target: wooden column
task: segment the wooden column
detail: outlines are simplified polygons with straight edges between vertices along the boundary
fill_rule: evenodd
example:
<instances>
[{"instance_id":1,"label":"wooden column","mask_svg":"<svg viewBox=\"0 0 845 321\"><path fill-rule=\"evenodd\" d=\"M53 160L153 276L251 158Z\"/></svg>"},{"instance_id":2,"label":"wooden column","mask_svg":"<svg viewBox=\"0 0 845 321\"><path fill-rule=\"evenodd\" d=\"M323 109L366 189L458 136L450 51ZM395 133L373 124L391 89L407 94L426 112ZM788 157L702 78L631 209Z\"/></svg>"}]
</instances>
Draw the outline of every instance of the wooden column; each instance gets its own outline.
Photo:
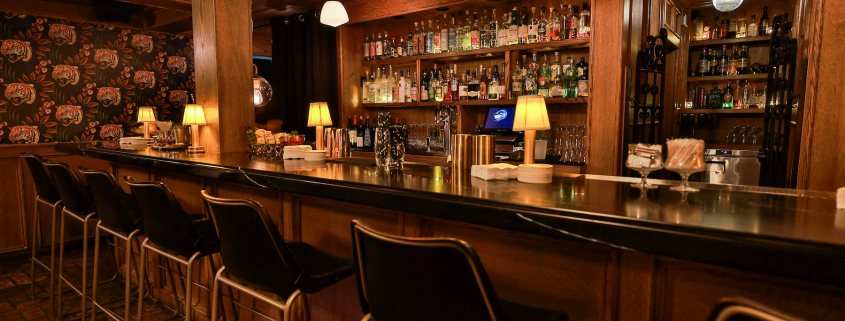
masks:
<instances>
[{"instance_id":1,"label":"wooden column","mask_svg":"<svg viewBox=\"0 0 845 321\"><path fill-rule=\"evenodd\" d=\"M196 70L196 102L203 105L208 125L200 127L200 139L207 152L236 152L248 150L244 127L254 125L254 109L252 101L252 25L250 1L236 0L194 0L192 4Z\"/></svg>"}]
</instances>

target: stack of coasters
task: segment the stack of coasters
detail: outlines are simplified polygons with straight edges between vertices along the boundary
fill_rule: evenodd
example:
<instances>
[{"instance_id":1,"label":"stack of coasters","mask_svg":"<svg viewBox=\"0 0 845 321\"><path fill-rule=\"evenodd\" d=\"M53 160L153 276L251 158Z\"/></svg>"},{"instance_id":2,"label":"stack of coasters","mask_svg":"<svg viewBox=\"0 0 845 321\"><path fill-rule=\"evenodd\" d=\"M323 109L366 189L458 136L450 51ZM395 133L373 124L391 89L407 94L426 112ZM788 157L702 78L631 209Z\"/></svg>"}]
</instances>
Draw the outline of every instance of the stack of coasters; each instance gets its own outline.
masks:
<instances>
[{"instance_id":1,"label":"stack of coasters","mask_svg":"<svg viewBox=\"0 0 845 321\"><path fill-rule=\"evenodd\" d=\"M548 164L521 164L518 168L518 180L525 183L546 184L552 182L553 170L553 166Z\"/></svg>"},{"instance_id":2,"label":"stack of coasters","mask_svg":"<svg viewBox=\"0 0 845 321\"><path fill-rule=\"evenodd\" d=\"M518 178L518 167L510 164L486 164L484 165L473 165L471 168L471 176L486 180L505 180Z\"/></svg>"}]
</instances>

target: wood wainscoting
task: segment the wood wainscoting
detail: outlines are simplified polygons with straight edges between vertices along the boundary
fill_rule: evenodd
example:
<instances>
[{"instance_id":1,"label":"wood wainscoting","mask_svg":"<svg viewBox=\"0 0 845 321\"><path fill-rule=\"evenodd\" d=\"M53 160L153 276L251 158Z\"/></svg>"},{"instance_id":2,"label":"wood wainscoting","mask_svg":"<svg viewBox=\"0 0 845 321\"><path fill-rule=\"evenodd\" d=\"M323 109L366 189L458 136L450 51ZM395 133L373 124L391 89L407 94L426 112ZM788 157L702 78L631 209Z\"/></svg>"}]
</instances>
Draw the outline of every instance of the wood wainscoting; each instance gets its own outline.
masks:
<instances>
[{"instance_id":1,"label":"wood wainscoting","mask_svg":"<svg viewBox=\"0 0 845 321\"><path fill-rule=\"evenodd\" d=\"M42 204L40 208L40 221L38 225L33 224L36 193L28 167L18 156L22 152L40 155L48 160L67 163L74 169L83 166L93 169L109 170L109 165L107 161L55 152L53 143L40 144L16 145L6 144L0 146L0 182L6 182L4 187L0 191L0 226L3 230L0 234L0 255L5 258L16 257L28 255L32 241L32 232L38 233L35 246L39 247L41 251L49 251L51 223L50 219L52 209ZM72 223L68 227L68 240L77 240L81 238L82 227ZM57 220L56 229L60 225Z\"/></svg>"},{"instance_id":2,"label":"wood wainscoting","mask_svg":"<svg viewBox=\"0 0 845 321\"><path fill-rule=\"evenodd\" d=\"M662 257L569 239L545 237L436 218L249 186L113 163L111 167L116 177L131 175L137 180L148 178L165 182L189 212L205 212L200 193L203 188L220 197L253 199L265 206L286 240L307 242L337 255L352 257L351 220L357 219L374 228L399 235L426 237L453 237L466 241L476 249L500 298L529 305L567 311L572 320L705 320L719 298L742 296L810 320L845 320L845 288L728 268ZM362 318L354 278L350 278L308 297L313 320L358 321ZM155 284L154 295L168 304L174 302L161 270L148 264ZM196 287L195 319L207 320L209 293ZM235 299L272 317L278 317L279 311L235 293ZM197 267L200 285L210 286L213 275L204 259ZM263 319L241 308L242 321ZM297 306L297 320L302 320L301 306ZM231 314L230 304L226 302L227 313ZM225 300L229 300L228 292L224 290Z\"/></svg>"}]
</instances>

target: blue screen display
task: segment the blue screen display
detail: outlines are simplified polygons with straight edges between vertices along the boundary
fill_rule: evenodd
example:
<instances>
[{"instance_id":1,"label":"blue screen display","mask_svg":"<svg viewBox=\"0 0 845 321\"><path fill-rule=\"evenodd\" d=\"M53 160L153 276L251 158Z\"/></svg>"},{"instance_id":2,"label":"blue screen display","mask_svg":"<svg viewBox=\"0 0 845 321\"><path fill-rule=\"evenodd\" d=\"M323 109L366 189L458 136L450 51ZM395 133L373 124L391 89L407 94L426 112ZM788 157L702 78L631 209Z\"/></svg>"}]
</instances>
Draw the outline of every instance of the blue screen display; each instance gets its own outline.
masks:
<instances>
[{"instance_id":1,"label":"blue screen display","mask_svg":"<svg viewBox=\"0 0 845 321\"><path fill-rule=\"evenodd\" d=\"M513 128L515 109L515 107L509 107L507 108L490 108L488 112L487 118L485 124L485 130L510 130Z\"/></svg>"}]
</instances>

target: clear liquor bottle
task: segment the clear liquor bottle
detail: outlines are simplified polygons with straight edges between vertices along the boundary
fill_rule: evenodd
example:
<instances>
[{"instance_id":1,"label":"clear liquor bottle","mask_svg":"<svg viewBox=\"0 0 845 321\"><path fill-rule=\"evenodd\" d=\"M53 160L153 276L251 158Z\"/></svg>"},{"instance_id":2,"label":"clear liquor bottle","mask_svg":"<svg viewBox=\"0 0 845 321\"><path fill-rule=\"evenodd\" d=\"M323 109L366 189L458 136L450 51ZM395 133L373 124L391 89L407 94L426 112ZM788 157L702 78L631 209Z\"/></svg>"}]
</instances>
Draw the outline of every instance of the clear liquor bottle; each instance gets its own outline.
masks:
<instances>
[{"instance_id":1,"label":"clear liquor bottle","mask_svg":"<svg viewBox=\"0 0 845 321\"><path fill-rule=\"evenodd\" d=\"M478 17L477 13L474 13L474 16L472 25L470 31L470 49L474 49L473 50L482 48L481 47L480 40L480 33L478 23Z\"/></svg>"},{"instance_id":2,"label":"clear liquor bottle","mask_svg":"<svg viewBox=\"0 0 845 321\"><path fill-rule=\"evenodd\" d=\"M449 50L448 44L449 34L449 30L447 22L447 14L443 14L443 23L442 27L440 31L440 52L448 52Z\"/></svg>"},{"instance_id":3,"label":"clear liquor bottle","mask_svg":"<svg viewBox=\"0 0 845 321\"><path fill-rule=\"evenodd\" d=\"M729 38L737 38L738 28L738 19L736 15L736 11L733 11L732 14L731 18L729 22Z\"/></svg>"},{"instance_id":4,"label":"clear liquor bottle","mask_svg":"<svg viewBox=\"0 0 845 321\"><path fill-rule=\"evenodd\" d=\"M369 88L368 92L367 101L369 103L376 103L376 98L378 93L377 90L378 86L377 79L377 75L376 71L373 71L370 77L370 79L368 83Z\"/></svg>"},{"instance_id":5,"label":"clear liquor bottle","mask_svg":"<svg viewBox=\"0 0 845 321\"><path fill-rule=\"evenodd\" d=\"M426 50L426 36L425 25L424 21L421 21L417 39L418 43L417 44L418 51L417 51L419 55L423 55L427 53Z\"/></svg>"},{"instance_id":6,"label":"clear liquor bottle","mask_svg":"<svg viewBox=\"0 0 845 321\"><path fill-rule=\"evenodd\" d=\"M494 64L493 69L488 85L488 100L499 100L499 94L500 96L499 87L499 79L498 66Z\"/></svg>"},{"instance_id":7,"label":"clear liquor bottle","mask_svg":"<svg viewBox=\"0 0 845 321\"><path fill-rule=\"evenodd\" d=\"M399 99L398 92L398 82L396 78L398 78L398 73L392 72L392 66L390 67L391 73L391 75L389 79L389 87L390 89L389 98L388 102L392 103L394 102L398 102L398 97Z\"/></svg>"},{"instance_id":8,"label":"clear liquor bottle","mask_svg":"<svg viewBox=\"0 0 845 321\"><path fill-rule=\"evenodd\" d=\"M396 102L405 102L406 100L406 93L405 91L406 79L404 76L404 71L400 70L399 72L398 91L398 100L394 101Z\"/></svg>"},{"instance_id":9,"label":"clear liquor bottle","mask_svg":"<svg viewBox=\"0 0 845 321\"><path fill-rule=\"evenodd\" d=\"M413 55L418 55L420 54L419 47L419 39L420 35L418 23L414 21L414 28L412 44L413 45L412 49Z\"/></svg>"},{"instance_id":10,"label":"clear liquor bottle","mask_svg":"<svg viewBox=\"0 0 845 321\"><path fill-rule=\"evenodd\" d=\"M434 34L433 29L432 22L430 19L428 22L428 28L426 32L425 51L426 54L432 54L433 52L433 42Z\"/></svg>"},{"instance_id":11,"label":"clear liquor bottle","mask_svg":"<svg viewBox=\"0 0 845 321\"><path fill-rule=\"evenodd\" d=\"M413 52L414 46L413 34L409 32L408 37L406 41L405 56L412 56L416 54Z\"/></svg>"},{"instance_id":12,"label":"clear liquor bottle","mask_svg":"<svg viewBox=\"0 0 845 321\"><path fill-rule=\"evenodd\" d=\"M551 72L551 68L548 62L547 57L544 53L543 61L540 67L540 69L537 87L538 87L538 95L542 96L545 98L550 98L550 88Z\"/></svg>"},{"instance_id":13,"label":"clear liquor bottle","mask_svg":"<svg viewBox=\"0 0 845 321\"><path fill-rule=\"evenodd\" d=\"M462 45L464 49L462 50L470 50L472 49L471 40L471 33L472 23L471 18L469 12L469 10L466 10L466 20L464 24L464 34L463 43Z\"/></svg>"},{"instance_id":14,"label":"clear liquor bottle","mask_svg":"<svg viewBox=\"0 0 845 321\"><path fill-rule=\"evenodd\" d=\"M444 97L443 101L450 101L454 100L452 96L451 84L451 80L452 74L450 68L451 67L447 65L447 69L444 77L441 81L441 84Z\"/></svg>"},{"instance_id":15,"label":"clear liquor bottle","mask_svg":"<svg viewBox=\"0 0 845 321\"><path fill-rule=\"evenodd\" d=\"M448 30L448 39L447 43L448 51L452 52L457 50L457 26L455 22L455 16L454 12L451 16L451 24Z\"/></svg>"},{"instance_id":16,"label":"clear liquor bottle","mask_svg":"<svg viewBox=\"0 0 845 321\"><path fill-rule=\"evenodd\" d=\"M517 60L517 64L512 77L510 95L510 99L516 100L522 93L523 88L522 81L522 73L521 66L519 58Z\"/></svg>"},{"instance_id":17,"label":"clear liquor bottle","mask_svg":"<svg viewBox=\"0 0 845 321\"><path fill-rule=\"evenodd\" d=\"M568 57L566 70L564 71L565 83L564 93L566 98L573 98L577 97L577 84L578 72L573 60L571 57Z\"/></svg>"},{"instance_id":18,"label":"clear liquor bottle","mask_svg":"<svg viewBox=\"0 0 845 321\"><path fill-rule=\"evenodd\" d=\"M457 74L458 70L457 69L457 65L455 64L453 69L452 70L452 74L450 82L450 89L452 93L452 100L456 101L460 100L459 85L460 80Z\"/></svg>"},{"instance_id":19,"label":"clear liquor bottle","mask_svg":"<svg viewBox=\"0 0 845 321\"><path fill-rule=\"evenodd\" d=\"M540 17L537 28L537 42L545 42L549 41L547 29L548 20L546 16L546 8L541 6L541 12Z\"/></svg>"},{"instance_id":20,"label":"clear liquor bottle","mask_svg":"<svg viewBox=\"0 0 845 321\"><path fill-rule=\"evenodd\" d=\"M560 30L559 17L557 9L553 9L547 27L549 30L549 37L550 41L556 41L560 40Z\"/></svg>"},{"instance_id":21,"label":"clear liquor bottle","mask_svg":"<svg viewBox=\"0 0 845 321\"><path fill-rule=\"evenodd\" d=\"M395 38L391 38L390 47L390 53L389 57L396 58L398 57L398 53L396 40Z\"/></svg>"},{"instance_id":22,"label":"clear liquor bottle","mask_svg":"<svg viewBox=\"0 0 845 321\"><path fill-rule=\"evenodd\" d=\"M560 40L569 39L569 28L571 16L571 5L565 5L561 4L561 9L559 21L560 35Z\"/></svg>"},{"instance_id":23,"label":"clear liquor bottle","mask_svg":"<svg viewBox=\"0 0 845 321\"><path fill-rule=\"evenodd\" d=\"M496 9L493 9L491 18L490 22L488 26L488 41L487 43L489 48L498 47L498 42L499 24L496 15Z\"/></svg>"},{"instance_id":24,"label":"clear liquor bottle","mask_svg":"<svg viewBox=\"0 0 845 321\"><path fill-rule=\"evenodd\" d=\"M578 27L580 23L579 19L580 15L577 4L571 7L571 14L568 20L569 24L568 29L569 34L568 39L578 39Z\"/></svg>"},{"instance_id":25,"label":"clear liquor bottle","mask_svg":"<svg viewBox=\"0 0 845 321\"><path fill-rule=\"evenodd\" d=\"M751 17L752 17L747 29L747 36L750 37L755 37L759 36L759 25L756 19L756 15L752 15Z\"/></svg>"},{"instance_id":26,"label":"clear liquor bottle","mask_svg":"<svg viewBox=\"0 0 845 321\"><path fill-rule=\"evenodd\" d=\"M463 28L462 21L462 13L463 12L459 11L455 27L456 29L456 49L457 51L461 51L465 50L463 46L463 42L466 35Z\"/></svg>"},{"instance_id":27,"label":"clear liquor bottle","mask_svg":"<svg viewBox=\"0 0 845 321\"><path fill-rule=\"evenodd\" d=\"M555 52L553 60L551 64L551 78L553 79L561 74L561 69L559 52Z\"/></svg>"},{"instance_id":28,"label":"clear liquor bottle","mask_svg":"<svg viewBox=\"0 0 845 321\"><path fill-rule=\"evenodd\" d=\"M498 35L497 46L499 47L508 45L509 33L509 13L503 13L503 20L498 30Z\"/></svg>"},{"instance_id":29,"label":"clear liquor bottle","mask_svg":"<svg viewBox=\"0 0 845 321\"><path fill-rule=\"evenodd\" d=\"M489 26L484 22L487 17L487 12L486 8L483 12L483 14L478 22L479 26L479 44L480 44L479 48L489 48L488 43L488 38Z\"/></svg>"},{"instance_id":30,"label":"clear liquor bottle","mask_svg":"<svg viewBox=\"0 0 845 321\"><path fill-rule=\"evenodd\" d=\"M737 33L736 37L739 38L745 38L747 35L747 21L745 17L745 10L743 9L738 20L737 29Z\"/></svg>"},{"instance_id":31,"label":"clear liquor bottle","mask_svg":"<svg viewBox=\"0 0 845 321\"><path fill-rule=\"evenodd\" d=\"M528 22L528 43L537 43L538 39L538 28L539 22L536 18L536 7L531 7L531 14L530 19Z\"/></svg>"},{"instance_id":32,"label":"clear liquor bottle","mask_svg":"<svg viewBox=\"0 0 845 321\"><path fill-rule=\"evenodd\" d=\"M409 67L406 71L406 73L407 77L405 83L405 90L404 88L405 96L405 100L402 102L411 102L415 101L414 94L412 91L412 87L414 83L413 79L411 77L411 70Z\"/></svg>"},{"instance_id":33,"label":"clear liquor bottle","mask_svg":"<svg viewBox=\"0 0 845 321\"><path fill-rule=\"evenodd\" d=\"M432 43L432 53L437 54L442 52L441 47L441 35L442 33L439 19L436 20L435 29L433 30Z\"/></svg>"},{"instance_id":34,"label":"clear liquor bottle","mask_svg":"<svg viewBox=\"0 0 845 321\"><path fill-rule=\"evenodd\" d=\"M582 5L578 23L578 38L589 38L591 30L591 21L589 8L587 3L585 1Z\"/></svg>"}]
</instances>

